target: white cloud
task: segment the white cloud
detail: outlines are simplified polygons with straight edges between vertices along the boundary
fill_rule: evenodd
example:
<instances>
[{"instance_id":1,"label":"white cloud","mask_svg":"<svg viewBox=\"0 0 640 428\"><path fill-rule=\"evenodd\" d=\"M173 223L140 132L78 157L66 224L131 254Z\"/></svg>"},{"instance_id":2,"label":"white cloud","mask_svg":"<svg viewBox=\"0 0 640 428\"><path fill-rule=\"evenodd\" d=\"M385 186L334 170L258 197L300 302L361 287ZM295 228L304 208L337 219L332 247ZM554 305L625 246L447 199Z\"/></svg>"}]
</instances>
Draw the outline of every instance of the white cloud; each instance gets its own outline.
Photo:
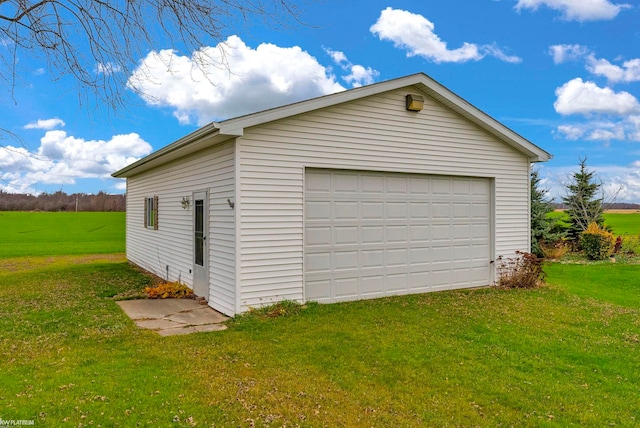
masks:
<instances>
[{"instance_id":1,"label":"white cloud","mask_svg":"<svg viewBox=\"0 0 640 428\"><path fill-rule=\"evenodd\" d=\"M557 131L566 139L575 141L582 137L585 134L586 130L584 125L559 125Z\"/></svg>"},{"instance_id":2,"label":"white cloud","mask_svg":"<svg viewBox=\"0 0 640 428\"><path fill-rule=\"evenodd\" d=\"M238 36L231 36L225 42L214 47L204 47L194 53L192 57L181 56L172 50L151 51L141 62L128 81L129 87L137 91L149 105L171 108L181 124L194 123L202 125L212 121L233 117L344 90L333 75L312 56L297 46L285 48L267 43L260 44L256 49L249 48Z\"/></svg>"},{"instance_id":3,"label":"white cloud","mask_svg":"<svg viewBox=\"0 0 640 428\"><path fill-rule=\"evenodd\" d=\"M0 191L34 193L36 184L74 184L76 179L91 178L109 179L111 173L133 162L152 151L152 147L137 134L116 135L109 140L86 140L67 135L66 131L49 129L41 139L39 148L32 152L22 147L7 146L0 151Z\"/></svg>"},{"instance_id":4,"label":"white cloud","mask_svg":"<svg viewBox=\"0 0 640 428\"><path fill-rule=\"evenodd\" d=\"M584 46L577 44L561 44L549 46L549 52L552 57L555 64L560 64L569 61L574 61L582 58L588 54L589 50Z\"/></svg>"},{"instance_id":5,"label":"white cloud","mask_svg":"<svg viewBox=\"0 0 640 428\"><path fill-rule=\"evenodd\" d=\"M34 122L32 122L24 126L24 129L35 129L50 130L59 127L65 127L65 122L58 118L52 118L50 119L40 119Z\"/></svg>"},{"instance_id":6,"label":"white cloud","mask_svg":"<svg viewBox=\"0 0 640 428\"><path fill-rule=\"evenodd\" d=\"M621 141L629 141L640 142L640 116L631 115L617 119L609 120L595 120L582 123L568 124L561 125L557 127L557 135L571 141L581 140L592 141L599 141L607 143L614 140Z\"/></svg>"},{"instance_id":7,"label":"white cloud","mask_svg":"<svg viewBox=\"0 0 640 428\"><path fill-rule=\"evenodd\" d=\"M343 52L339 51L334 51L328 48L324 48L325 52L332 58L334 62L340 66L343 70L348 72L349 74L342 76L342 79L353 87L358 87L371 84L375 82L375 78L379 75L378 71L368 67L351 63Z\"/></svg>"},{"instance_id":8,"label":"white cloud","mask_svg":"<svg viewBox=\"0 0 640 428\"><path fill-rule=\"evenodd\" d=\"M523 61L520 57L513 55L508 55L499 48L494 44L490 45L482 45L482 49L485 53L498 59L510 63L520 63Z\"/></svg>"},{"instance_id":9,"label":"white cloud","mask_svg":"<svg viewBox=\"0 0 640 428\"><path fill-rule=\"evenodd\" d=\"M376 23L370 27L371 33L378 36L382 40L388 40L393 42L395 46L407 50L407 56L419 56L437 63L446 62L456 62L479 61L487 55L494 56L502 60L510 62L521 62L520 58L507 55L494 45L480 45L464 42L461 47L454 49L449 49L446 42L442 41L434 31L436 26L422 15L403 10L387 7L380 15Z\"/></svg>"},{"instance_id":10,"label":"white cloud","mask_svg":"<svg viewBox=\"0 0 640 428\"><path fill-rule=\"evenodd\" d=\"M555 90L557 98L554 104L555 111L563 115L583 115L588 120L578 123L559 125L556 130L556 135L569 140L601 141L607 143L611 141L633 141L640 142L640 103L636 97L625 91L616 92L608 87L601 88L591 81L584 81L580 78L575 78Z\"/></svg>"},{"instance_id":11,"label":"white cloud","mask_svg":"<svg viewBox=\"0 0 640 428\"><path fill-rule=\"evenodd\" d=\"M636 98L626 91L616 92L609 88L600 88L595 83L588 81L584 81L580 78L575 78L556 89L555 93L557 98L554 104L555 111L563 115L580 114L588 116L594 114L609 114L624 115L633 113L640 110L640 104Z\"/></svg>"},{"instance_id":12,"label":"white cloud","mask_svg":"<svg viewBox=\"0 0 640 428\"><path fill-rule=\"evenodd\" d=\"M588 71L596 75L605 76L610 82L631 82L640 81L640 59L634 59L623 62L621 66L615 65L605 59L597 59L594 55L590 55L587 59L587 63L586 66Z\"/></svg>"},{"instance_id":13,"label":"white cloud","mask_svg":"<svg viewBox=\"0 0 640 428\"><path fill-rule=\"evenodd\" d=\"M518 11L525 9L537 10L541 5L562 12L562 19L570 21L577 21L582 22L600 20L610 20L616 17L623 9L632 7L627 4L615 4L607 0L518 0L515 7Z\"/></svg>"},{"instance_id":14,"label":"white cloud","mask_svg":"<svg viewBox=\"0 0 640 428\"><path fill-rule=\"evenodd\" d=\"M336 63L348 62L346 55L343 52L339 51L334 51L328 48L325 48L325 52L329 55L331 56L332 60Z\"/></svg>"},{"instance_id":15,"label":"white cloud","mask_svg":"<svg viewBox=\"0 0 640 428\"><path fill-rule=\"evenodd\" d=\"M114 63L108 62L106 63L97 63L94 71L96 74L100 74L109 75L122 71L122 67L119 65Z\"/></svg>"},{"instance_id":16,"label":"white cloud","mask_svg":"<svg viewBox=\"0 0 640 428\"><path fill-rule=\"evenodd\" d=\"M604 195L606 201L637 203L640 199L640 161L635 161L626 166L608 165L593 165L589 163L588 168L595 172L597 182L602 183L602 188ZM566 195L566 186L570 181L571 174L578 170L577 162L575 166L550 167L545 164L541 164L538 168L543 188L549 189L547 197L557 202L561 202L562 197Z\"/></svg>"},{"instance_id":17,"label":"white cloud","mask_svg":"<svg viewBox=\"0 0 640 428\"><path fill-rule=\"evenodd\" d=\"M605 196L612 198L614 202L624 202L637 203L640 199L640 168L631 166L615 174L611 174L603 185Z\"/></svg>"},{"instance_id":18,"label":"white cloud","mask_svg":"<svg viewBox=\"0 0 640 428\"><path fill-rule=\"evenodd\" d=\"M627 133L628 137L631 141L635 141L640 142L640 115L633 115L626 118L626 122L628 125L629 130Z\"/></svg>"},{"instance_id":19,"label":"white cloud","mask_svg":"<svg viewBox=\"0 0 640 428\"><path fill-rule=\"evenodd\" d=\"M377 71L369 67L365 67L361 65L350 65L350 74L343 76L343 79L354 87L359 87L364 85L368 85L374 83L375 77L379 75Z\"/></svg>"}]
</instances>

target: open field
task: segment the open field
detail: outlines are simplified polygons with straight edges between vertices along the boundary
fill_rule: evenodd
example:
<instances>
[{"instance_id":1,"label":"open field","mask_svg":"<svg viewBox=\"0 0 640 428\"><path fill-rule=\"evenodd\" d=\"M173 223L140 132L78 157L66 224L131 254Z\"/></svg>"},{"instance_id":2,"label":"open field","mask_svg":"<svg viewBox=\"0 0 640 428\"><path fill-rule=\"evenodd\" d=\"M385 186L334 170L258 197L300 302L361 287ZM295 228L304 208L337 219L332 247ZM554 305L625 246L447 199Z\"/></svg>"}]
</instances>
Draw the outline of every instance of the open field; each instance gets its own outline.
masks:
<instances>
[{"instance_id":1,"label":"open field","mask_svg":"<svg viewBox=\"0 0 640 428\"><path fill-rule=\"evenodd\" d=\"M125 212L55 212L0 212L0 258L26 256L76 254L97 254L120 253L125 251Z\"/></svg>"},{"instance_id":2,"label":"open field","mask_svg":"<svg viewBox=\"0 0 640 428\"><path fill-rule=\"evenodd\" d=\"M604 213L605 224L611 228L616 235L623 235L627 234L632 235L636 235L640 234L640 213L636 210L612 210ZM549 214L549 217L555 219L560 219L567 218L566 214L562 211L555 211Z\"/></svg>"},{"instance_id":3,"label":"open field","mask_svg":"<svg viewBox=\"0 0 640 428\"><path fill-rule=\"evenodd\" d=\"M615 234L622 235L628 234L631 235L640 235L640 213L614 213L608 212L604 214L605 223L611 227Z\"/></svg>"}]
</instances>

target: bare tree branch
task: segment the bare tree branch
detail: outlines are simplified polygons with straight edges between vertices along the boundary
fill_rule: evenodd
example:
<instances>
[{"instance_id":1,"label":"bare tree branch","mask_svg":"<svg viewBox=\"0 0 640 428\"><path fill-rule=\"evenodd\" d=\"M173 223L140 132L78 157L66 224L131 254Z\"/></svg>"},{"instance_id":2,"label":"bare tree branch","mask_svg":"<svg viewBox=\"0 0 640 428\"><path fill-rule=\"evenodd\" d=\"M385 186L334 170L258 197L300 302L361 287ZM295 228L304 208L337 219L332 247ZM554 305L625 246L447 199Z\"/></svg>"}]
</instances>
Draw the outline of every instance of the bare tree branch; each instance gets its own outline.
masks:
<instances>
[{"instance_id":1,"label":"bare tree branch","mask_svg":"<svg viewBox=\"0 0 640 428\"><path fill-rule=\"evenodd\" d=\"M22 72L23 57L31 57L44 60L53 81L69 75L76 80L82 94L93 94L100 101L115 109L124 106L127 79L140 60L152 49L161 46L183 52L193 52L204 46L216 45L224 41L224 35L259 18L276 27L286 27L291 22L299 23L299 12L293 0L112 0L42 0L38 1L20 0L0 0L0 75L10 89L13 97ZM202 55L200 66L226 66Z\"/></svg>"}]
</instances>

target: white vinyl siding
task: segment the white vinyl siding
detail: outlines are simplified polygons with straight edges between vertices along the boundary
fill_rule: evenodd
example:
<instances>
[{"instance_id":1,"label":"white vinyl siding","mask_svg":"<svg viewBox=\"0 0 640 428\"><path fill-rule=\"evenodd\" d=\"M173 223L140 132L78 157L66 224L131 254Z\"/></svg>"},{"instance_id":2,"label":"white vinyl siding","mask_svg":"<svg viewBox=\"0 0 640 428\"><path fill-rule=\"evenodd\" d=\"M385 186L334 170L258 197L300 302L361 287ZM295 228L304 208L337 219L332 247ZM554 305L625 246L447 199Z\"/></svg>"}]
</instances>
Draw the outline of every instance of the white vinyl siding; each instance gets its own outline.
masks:
<instances>
[{"instance_id":1,"label":"white vinyl siding","mask_svg":"<svg viewBox=\"0 0 640 428\"><path fill-rule=\"evenodd\" d=\"M233 316L236 312L235 275L235 213L226 200L235 200L234 143L229 141L143 173L128 178L127 189L127 255L130 261L170 281L180 281L192 287L193 251L193 191L209 191L209 209L210 217L208 234L210 282L209 305L226 314ZM159 202L159 220L161 224L157 232L140 226L144 223L144 206L141 202L149 195L157 195ZM192 201L188 209L183 209L181 202L186 196Z\"/></svg>"},{"instance_id":2,"label":"white vinyl siding","mask_svg":"<svg viewBox=\"0 0 640 428\"><path fill-rule=\"evenodd\" d=\"M241 310L283 299L304 301L304 259L304 186L305 168L322 168L488 178L493 179L495 196L493 202L494 236L492 260L498 255L511 255L517 250L527 250L529 221L528 205L529 191L528 187L529 159L485 131L467 121L425 95L424 109L419 113L405 111L405 96L409 93L420 94L418 88L410 87L365 98L247 129L237 141L236 149L241 160L238 173L238 199L242 201L239 217L239 274Z\"/></svg>"}]
</instances>

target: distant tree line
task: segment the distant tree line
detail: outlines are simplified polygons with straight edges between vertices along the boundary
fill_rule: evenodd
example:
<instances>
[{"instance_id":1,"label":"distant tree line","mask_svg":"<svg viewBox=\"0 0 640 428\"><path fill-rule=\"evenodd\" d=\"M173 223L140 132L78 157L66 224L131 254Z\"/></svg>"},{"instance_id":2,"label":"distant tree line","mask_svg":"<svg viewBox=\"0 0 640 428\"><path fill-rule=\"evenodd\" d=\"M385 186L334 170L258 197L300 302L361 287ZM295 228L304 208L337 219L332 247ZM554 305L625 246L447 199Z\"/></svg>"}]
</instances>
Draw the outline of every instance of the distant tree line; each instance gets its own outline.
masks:
<instances>
[{"instance_id":1,"label":"distant tree line","mask_svg":"<svg viewBox=\"0 0 640 428\"><path fill-rule=\"evenodd\" d=\"M634 203L627 203L615 202L607 205L607 209L612 210L640 210L640 204ZM569 205L562 202L555 202L551 204L554 209L568 209Z\"/></svg>"},{"instance_id":2,"label":"distant tree line","mask_svg":"<svg viewBox=\"0 0 640 428\"><path fill-rule=\"evenodd\" d=\"M106 212L125 211L125 203L126 199L125 195L112 195L101 191L96 194L89 194L81 193L67 194L61 191L57 191L53 193L43 193L36 195L7 193L0 190L0 211L50 211L55 212L94 211Z\"/></svg>"}]
</instances>

